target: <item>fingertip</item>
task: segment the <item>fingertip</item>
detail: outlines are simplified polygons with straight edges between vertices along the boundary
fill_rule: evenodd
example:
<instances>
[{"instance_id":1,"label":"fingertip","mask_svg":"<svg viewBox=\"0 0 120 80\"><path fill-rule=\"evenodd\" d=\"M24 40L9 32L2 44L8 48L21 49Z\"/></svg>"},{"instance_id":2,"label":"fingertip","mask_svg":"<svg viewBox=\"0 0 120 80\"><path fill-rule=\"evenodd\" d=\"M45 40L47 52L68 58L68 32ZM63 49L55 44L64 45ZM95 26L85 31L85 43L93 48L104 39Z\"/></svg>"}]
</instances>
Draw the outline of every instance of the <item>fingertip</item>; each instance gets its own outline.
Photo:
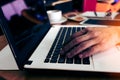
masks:
<instances>
[{"instance_id":1,"label":"fingertip","mask_svg":"<svg viewBox=\"0 0 120 80\"><path fill-rule=\"evenodd\" d=\"M90 56L89 54L81 54L80 53L79 58L86 58Z\"/></svg>"},{"instance_id":2,"label":"fingertip","mask_svg":"<svg viewBox=\"0 0 120 80\"><path fill-rule=\"evenodd\" d=\"M67 56L67 58L72 58L73 56L73 55L69 53L65 56Z\"/></svg>"},{"instance_id":3,"label":"fingertip","mask_svg":"<svg viewBox=\"0 0 120 80\"><path fill-rule=\"evenodd\" d=\"M80 53L79 58L83 58L83 55L81 54Z\"/></svg>"}]
</instances>

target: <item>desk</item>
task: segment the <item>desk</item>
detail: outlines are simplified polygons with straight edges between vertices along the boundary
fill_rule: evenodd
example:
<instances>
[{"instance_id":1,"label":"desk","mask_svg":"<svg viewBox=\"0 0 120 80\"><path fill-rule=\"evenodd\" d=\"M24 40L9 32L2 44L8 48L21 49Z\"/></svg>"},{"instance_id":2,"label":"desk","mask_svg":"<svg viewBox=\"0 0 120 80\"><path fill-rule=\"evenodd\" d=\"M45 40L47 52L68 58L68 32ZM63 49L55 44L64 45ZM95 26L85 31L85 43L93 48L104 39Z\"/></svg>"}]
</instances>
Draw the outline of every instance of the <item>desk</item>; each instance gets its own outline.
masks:
<instances>
[{"instance_id":1,"label":"desk","mask_svg":"<svg viewBox=\"0 0 120 80\"><path fill-rule=\"evenodd\" d=\"M0 38L0 51L7 45L7 41L4 35L1 35Z\"/></svg>"},{"instance_id":2,"label":"desk","mask_svg":"<svg viewBox=\"0 0 120 80\"><path fill-rule=\"evenodd\" d=\"M38 72L33 71L35 72L31 72L15 71L0 71L0 77L3 77L7 80L120 80L120 74L114 73L104 73L88 72L81 72L83 71L78 72L62 71L48 71L40 70L39 72L37 71Z\"/></svg>"}]
</instances>

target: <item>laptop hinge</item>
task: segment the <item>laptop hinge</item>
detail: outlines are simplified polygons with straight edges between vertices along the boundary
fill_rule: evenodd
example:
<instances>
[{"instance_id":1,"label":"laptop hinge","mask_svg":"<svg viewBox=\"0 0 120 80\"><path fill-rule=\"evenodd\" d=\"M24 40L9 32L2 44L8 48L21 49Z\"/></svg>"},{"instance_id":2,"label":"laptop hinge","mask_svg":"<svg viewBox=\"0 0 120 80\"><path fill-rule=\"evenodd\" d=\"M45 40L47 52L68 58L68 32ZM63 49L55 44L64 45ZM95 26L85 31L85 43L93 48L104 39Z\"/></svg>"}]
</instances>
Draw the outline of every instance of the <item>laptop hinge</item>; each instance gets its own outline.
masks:
<instances>
[{"instance_id":1,"label":"laptop hinge","mask_svg":"<svg viewBox=\"0 0 120 80\"><path fill-rule=\"evenodd\" d=\"M30 65L31 65L33 61L29 60L31 61L26 61L25 64Z\"/></svg>"}]
</instances>

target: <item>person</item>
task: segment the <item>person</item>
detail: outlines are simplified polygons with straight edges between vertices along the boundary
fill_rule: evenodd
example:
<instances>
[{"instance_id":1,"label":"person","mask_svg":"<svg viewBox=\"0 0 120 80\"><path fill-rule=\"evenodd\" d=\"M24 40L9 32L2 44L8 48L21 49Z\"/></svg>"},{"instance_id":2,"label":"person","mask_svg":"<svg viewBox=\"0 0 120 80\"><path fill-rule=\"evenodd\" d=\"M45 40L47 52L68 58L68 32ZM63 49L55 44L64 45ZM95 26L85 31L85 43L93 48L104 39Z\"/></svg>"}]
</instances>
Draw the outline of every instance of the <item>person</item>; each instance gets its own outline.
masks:
<instances>
[{"instance_id":1,"label":"person","mask_svg":"<svg viewBox=\"0 0 120 80\"><path fill-rule=\"evenodd\" d=\"M0 27L0 36L4 34L3 33Z\"/></svg>"},{"instance_id":2,"label":"person","mask_svg":"<svg viewBox=\"0 0 120 80\"><path fill-rule=\"evenodd\" d=\"M31 9L24 9L21 13L23 14L21 15L25 17L24 18L28 20L35 25L36 24L41 24L43 22L41 21L37 19L36 19L34 15L35 15L33 10Z\"/></svg>"},{"instance_id":3,"label":"person","mask_svg":"<svg viewBox=\"0 0 120 80\"><path fill-rule=\"evenodd\" d=\"M115 0L103 0L103 2L110 3L110 4L114 3Z\"/></svg>"},{"instance_id":4,"label":"person","mask_svg":"<svg viewBox=\"0 0 120 80\"><path fill-rule=\"evenodd\" d=\"M118 2L120 0L104 0L102 1L110 4L114 4Z\"/></svg>"},{"instance_id":5,"label":"person","mask_svg":"<svg viewBox=\"0 0 120 80\"><path fill-rule=\"evenodd\" d=\"M109 49L113 47L114 46L119 45L120 41L120 27L103 27L105 28L101 27L88 27L86 28L81 31L74 33L70 38L69 42L66 44L65 45L60 52L61 55L65 55L69 58L71 58L75 56L79 56L79 58L85 58L95 54Z\"/></svg>"},{"instance_id":6,"label":"person","mask_svg":"<svg viewBox=\"0 0 120 80\"><path fill-rule=\"evenodd\" d=\"M99 1L97 2L96 7L96 12L118 12L120 9L120 0L102 0L102 3L99 3ZM76 10L72 12L69 12L63 16L67 17L66 18L74 16L76 16L80 13ZM92 10L87 10L90 11ZM101 1L100 0L100 2L101 2ZM105 3L105 4L104 5L104 3Z\"/></svg>"}]
</instances>

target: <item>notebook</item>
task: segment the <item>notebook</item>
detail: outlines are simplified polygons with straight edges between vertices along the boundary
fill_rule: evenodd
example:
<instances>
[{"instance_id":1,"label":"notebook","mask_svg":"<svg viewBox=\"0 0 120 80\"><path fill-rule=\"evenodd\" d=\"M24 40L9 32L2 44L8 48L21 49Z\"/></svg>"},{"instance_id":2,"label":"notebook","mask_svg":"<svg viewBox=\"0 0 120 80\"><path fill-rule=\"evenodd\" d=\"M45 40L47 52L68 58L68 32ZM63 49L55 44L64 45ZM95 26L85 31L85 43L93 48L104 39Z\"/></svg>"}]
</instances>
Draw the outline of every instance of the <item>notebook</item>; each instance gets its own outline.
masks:
<instances>
[{"instance_id":1,"label":"notebook","mask_svg":"<svg viewBox=\"0 0 120 80\"><path fill-rule=\"evenodd\" d=\"M41 21L43 23L38 24L32 23L29 22L31 21L27 21L25 17L21 16L19 16L16 14L11 17L11 21L7 20L3 12L3 9L0 9L0 21L1 27L8 41L9 45L8 45L2 50L2 54L0 54L1 55L6 53L8 55L13 55L12 58L14 59L11 59L15 62L14 65L12 66L18 67L15 69L26 70L24 69L36 70L41 69L60 70L80 71L82 71L109 72L120 72L120 64L119 60L120 54L120 50L119 46L115 46L112 48L104 52L93 55L87 58L81 59L77 57L70 59L60 55L59 52L61 48L63 45L73 33L80 31L87 26L77 25L57 25L51 26L49 21L47 15L44 4L43 4L42 0L38 0L38 5L41 9L43 11L39 13L39 16L42 16L42 18L34 16L35 17ZM3 70L9 68L9 64L7 68L4 67L6 66L0 67L2 71ZM7 62L12 64L11 60L7 61ZM4 58L2 61L6 61ZM2 5L1 8L3 7ZM16 62L16 66L15 64Z\"/></svg>"},{"instance_id":2,"label":"notebook","mask_svg":"<svg viewBox=\"0 0 120 80\"><path fill-rule=\"evenodd\" d=\"M87 11L81 14L82 16L94 19L100 19L105 20L112 19L110 20L115 19L115 17L120 13L114 12L112 12L109 16L107 12L96 12L92 11L94 12L90 11Z\"/></svg>"}]
</instances>

